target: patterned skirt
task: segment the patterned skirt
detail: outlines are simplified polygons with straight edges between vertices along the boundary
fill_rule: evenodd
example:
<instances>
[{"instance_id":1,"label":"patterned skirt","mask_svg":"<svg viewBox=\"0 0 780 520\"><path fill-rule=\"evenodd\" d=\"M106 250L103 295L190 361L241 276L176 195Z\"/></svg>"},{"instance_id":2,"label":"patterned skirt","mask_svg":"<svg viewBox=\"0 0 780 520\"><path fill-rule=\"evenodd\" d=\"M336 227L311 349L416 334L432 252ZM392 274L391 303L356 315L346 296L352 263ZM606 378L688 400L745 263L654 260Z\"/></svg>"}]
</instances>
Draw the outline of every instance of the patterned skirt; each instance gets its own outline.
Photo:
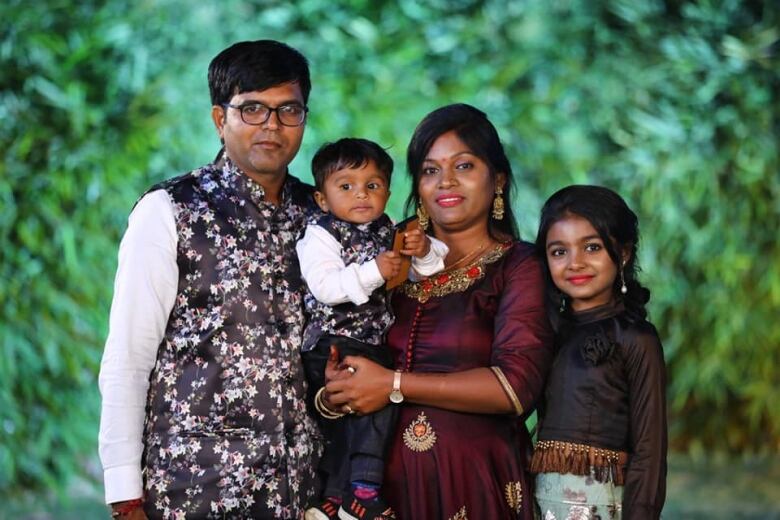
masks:
<instances>
[{"instance_id":1,"label":"patterned skirt","mask_svg":"<svg viewBox=\"0 0 780 520\"><path fill-rule=\"evenodd\" d=\"M623 486L616 486L611 482L599 482L592 476L552 473L541 473L536 476L535 497L540 510L540 520L621 520Z\"/></svg>"}]
</instances>

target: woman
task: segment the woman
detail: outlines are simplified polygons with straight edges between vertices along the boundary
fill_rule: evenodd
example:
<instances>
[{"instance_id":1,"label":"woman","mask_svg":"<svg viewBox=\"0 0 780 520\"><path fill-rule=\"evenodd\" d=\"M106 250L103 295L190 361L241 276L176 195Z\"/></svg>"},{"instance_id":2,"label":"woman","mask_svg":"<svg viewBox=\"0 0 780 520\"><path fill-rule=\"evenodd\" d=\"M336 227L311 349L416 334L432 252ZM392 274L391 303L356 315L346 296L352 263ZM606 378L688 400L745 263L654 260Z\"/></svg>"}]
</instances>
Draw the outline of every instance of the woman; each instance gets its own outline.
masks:
<instances>
[{"instance_id":1,"label":"woman","mask_svg":"<svg viewBox=\"0 0 780 520\"><path fill-rule=\"evenodd\" d=\"M421 225L449 247L445 271L426 280L405 283L393 295L392 304L396 319L386 338L395 358L396 372L361 358L347 356L343 361L352 375L328 383L326 402L344 412L370 413L387 405L399 406L399 418L387 458L386 493L400 519L532 519L533 501L529 478L525 471L530 441L524 422L540 394L551 357L551 333L544 309L542 269L531 244L519 241L509 198L512 186L512 171L495 129L482 112L468 105L456 104L433 111L419 124L409 144L407 162L413 181L408 205L416 204Z\"/></svg>"}]
</instances>

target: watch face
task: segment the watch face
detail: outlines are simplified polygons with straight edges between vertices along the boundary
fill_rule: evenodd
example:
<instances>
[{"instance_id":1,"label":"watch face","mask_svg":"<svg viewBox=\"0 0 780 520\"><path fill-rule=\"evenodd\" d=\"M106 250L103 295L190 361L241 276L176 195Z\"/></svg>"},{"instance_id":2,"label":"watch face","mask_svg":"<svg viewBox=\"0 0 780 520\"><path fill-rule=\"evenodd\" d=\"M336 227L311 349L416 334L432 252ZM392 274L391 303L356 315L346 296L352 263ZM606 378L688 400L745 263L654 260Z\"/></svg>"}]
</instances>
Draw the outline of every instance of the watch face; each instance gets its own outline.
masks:
<instances>
[{"instance_id":1,"label":"watch face","mask_svg":"<svg viewBox=\"0 0 780 520\"><path fill-rule=\"evenodd\" d=\"M390 393L389 397L390 401L396 404L400 403L402 402L404 398L402 393L398 390L394 390Z\"/></svg>"}]
</instances>

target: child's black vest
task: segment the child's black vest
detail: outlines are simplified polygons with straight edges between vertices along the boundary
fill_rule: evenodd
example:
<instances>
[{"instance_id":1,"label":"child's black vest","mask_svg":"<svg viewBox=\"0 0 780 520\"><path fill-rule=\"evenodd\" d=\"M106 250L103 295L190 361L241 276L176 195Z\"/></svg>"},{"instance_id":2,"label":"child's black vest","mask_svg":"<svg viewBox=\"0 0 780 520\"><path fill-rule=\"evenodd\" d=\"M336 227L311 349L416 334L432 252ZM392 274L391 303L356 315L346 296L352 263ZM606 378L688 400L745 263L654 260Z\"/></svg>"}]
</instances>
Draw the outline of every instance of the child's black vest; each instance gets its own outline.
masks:
<instances>
[{"instance_id":1,"label":"child's black vest","mask_svg":"<svg viewBox=\"0 0 780 520\"><path fill-rule=\"evenodd\" d=\"M372 345L379 345L383 343L385 332L392 323L392 315L388 304L386 289L383 285L372 292L367 302L360 305L348 302L332 306L319 302L307 289L304 300L308 320L304 331L302 351L311 350L323 335L345 336ZM393 224L387 216L383 215L378 219L366 224L357 225L337 219L330 213L319 219L317 224L329 232L342 247L341 256L345 266L354 263L362 264L374 259L379 253L391 248L394 231Z\"/></svg>"}]
</instances>

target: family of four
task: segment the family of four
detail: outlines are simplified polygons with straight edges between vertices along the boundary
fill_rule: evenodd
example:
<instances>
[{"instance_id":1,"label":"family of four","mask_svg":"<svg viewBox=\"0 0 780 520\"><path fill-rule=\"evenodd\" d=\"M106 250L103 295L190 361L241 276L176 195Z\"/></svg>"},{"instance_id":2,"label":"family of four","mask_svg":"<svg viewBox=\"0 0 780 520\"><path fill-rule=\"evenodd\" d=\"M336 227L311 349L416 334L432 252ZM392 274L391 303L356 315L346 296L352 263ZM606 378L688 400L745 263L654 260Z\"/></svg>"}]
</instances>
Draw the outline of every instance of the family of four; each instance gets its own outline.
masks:
<instances>
[{"instance_id":1,"label":"family of four","mask_svg":"<svg viewBox=\"0 0 780 520\"><path fill-rule=\"evenodd\" d=\"M638 223L635 215L614 191L594 186L569 186L554 194L544 206L536 244L520 241L512 209L513 174L497 132L482 111L460 103L436 109L419 122L407 149L407 169L412 181L406 209L415 211L418 225L397 229L385 213L394 163L382 147L362 138L345 138L323 145L312 159L313 188L287 171L303 139L311 87L307 61L297 50L277 41L239 42L216 55L208 70L212 118L223 147L213 163L152 187L135 205L120 246L109 330L99 380L103 400L99 438L106 500L116 518L353 519L476 519L659 518L665 496L666 458L665 377L661 344L644 311L650 294L637 280ZM539 415L535 447L524 422L535 409ZM389 292L386 282L399 276L407 280Z\"/></svg>"}]
</instances>

